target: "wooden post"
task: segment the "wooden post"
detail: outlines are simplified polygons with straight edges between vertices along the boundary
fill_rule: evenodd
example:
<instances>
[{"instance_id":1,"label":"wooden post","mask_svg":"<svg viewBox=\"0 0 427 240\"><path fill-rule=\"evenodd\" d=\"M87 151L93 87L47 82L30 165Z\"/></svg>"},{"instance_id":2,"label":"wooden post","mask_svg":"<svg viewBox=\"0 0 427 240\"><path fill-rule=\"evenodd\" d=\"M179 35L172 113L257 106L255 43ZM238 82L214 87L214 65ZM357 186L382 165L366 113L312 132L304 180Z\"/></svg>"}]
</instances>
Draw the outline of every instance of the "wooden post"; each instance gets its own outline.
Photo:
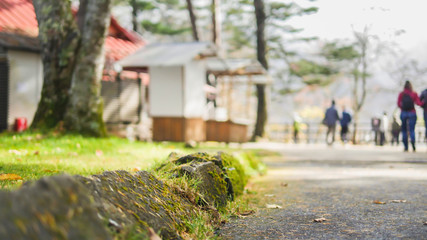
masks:
<instances>
[{"instance_id":1,"label":"wooden post","mask_svg":"<svg viewBox=\"0 0 427 240\"><path fill-rule=\"evenodd\" d=\"M249 119L250 119L250 109L251 107L250 100L252 92L252 86L253 82L252 75L249 75L248 78L247 88L246 101L246 118Z\"/></svg>"},{"instance_id":2,"label":"wooden post","mask_svg":"<svg viewBox=\"0 0 427 240\"><path fill-rule=\"evenodd\" d=\"M231 76L230 75L228 84L228 88L227 95L228 93L227 100L227 119L229 120L231 119L232 103L232 93L233 81L233 77Z\"/></svg>"}]
</instances>

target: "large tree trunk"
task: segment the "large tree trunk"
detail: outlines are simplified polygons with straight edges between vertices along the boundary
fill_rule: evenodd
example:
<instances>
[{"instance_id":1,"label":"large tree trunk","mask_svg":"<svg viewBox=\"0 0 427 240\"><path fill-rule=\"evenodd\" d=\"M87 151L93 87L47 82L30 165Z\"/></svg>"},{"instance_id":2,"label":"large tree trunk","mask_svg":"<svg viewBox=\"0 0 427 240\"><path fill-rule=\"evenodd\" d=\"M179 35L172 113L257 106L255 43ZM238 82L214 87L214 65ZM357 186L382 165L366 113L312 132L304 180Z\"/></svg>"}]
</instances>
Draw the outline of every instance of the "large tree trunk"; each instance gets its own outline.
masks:
<instances>
[{"instance_id":1,"label":"large tree trunk","mask_svg":"<svg viewBox=\"0 0 427 240\"><path fill-rule=\"evenodd\" d=\"M220 1L222 0L212 0L212 40L213 42L217 47L220 52L221 44L221 20Z\"/></svg>"},{"instance_id":2,"label":"large tree trunk","mask_svg":"<svg viewBox=\"0 0 427 240\"><path fill-rule=\"evenodd\" d=\"M80 38L78 29L71 11L71 5L70 1L47 0L33 0L39 28L39 36L43 66L44 82L40 101L32 123L32 128L41 129L50 129L55 127L62 121L68 100L69 96L68 92L71 82L71 78L75 63L75 52L79 45Z\"/></svg>"},{"instance_id":3,"label":"large tree trunk","mask_svg":"<svg viewBox=\"0 0 427 240\"><path fill-rule=\"evenodd\" d=\"M73 73L71 89L71 94L67 108L64 121L66 129L89 135L102 136L106 135L105 125L102 118L103 108L103 102L100 95L102 72L105 60L104 53L104 45L106 36L110 22L110 12L111 0L86 0L79 3L86 4L86 12L78 15L84 16L84 20L81 45L77 57L76 66Z\"/></svg>"},{"instance_id":4,"label":"large tree trunk","mask_svg":"<svg viewBox=\"0 0 427 240\"><path fill-rule=\"evenodd\" d=\"M198 30L197 32L196 18L192 4L192 1L190 0L186 0L187 2L187 6L189 13L191 24L192 28L193 38L195 41L199 41Z\"/></svg>"},{"instance_id":5,"label":"large tree trunk","mask_svg":"<svg viewBox=\"0 0 427 240\"><path fill-rule=\"evenodd\" d=\"M137 19L138 11L137 1L135 0L131 0L132 14L132 27L133 31L137 32L141 32L138 30L140 29L139 26Z\"/></svg>"},{"instance_id":6,"label":"large tree trunk","mask_svg":"<svg viewBox=\"0 0 427 240\"><path fill-rule=\"evenodd\" d=\"M254 0L255 13L256 17L257 29L256 33L257 39L257 58L264 68L268 70L268 62L266 56L266 48L265 31L265 27L266 15L264 9L264 4L263 0ZM265 85L256 84L258 102L257 111L257 118L254 131L252 136L251 141L255 141L257 137L262 137L264 133L264 130L267 119L266 102Z\"/></svg>"}]
</instances>

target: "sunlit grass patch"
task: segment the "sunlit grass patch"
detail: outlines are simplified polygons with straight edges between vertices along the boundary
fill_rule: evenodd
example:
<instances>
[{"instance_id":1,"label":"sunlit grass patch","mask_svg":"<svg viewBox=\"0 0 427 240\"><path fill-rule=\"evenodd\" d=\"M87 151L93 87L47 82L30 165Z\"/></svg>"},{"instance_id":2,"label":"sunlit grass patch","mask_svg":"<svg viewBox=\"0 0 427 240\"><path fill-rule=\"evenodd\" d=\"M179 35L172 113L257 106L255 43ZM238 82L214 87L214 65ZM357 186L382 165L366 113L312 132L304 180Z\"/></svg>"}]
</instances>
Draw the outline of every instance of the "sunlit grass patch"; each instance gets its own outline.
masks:
<instances>
[{"instance_id":1,"label":"sunlit grass patch","mask_svg":"<svg viewBox=\"0 0 427 240\"><path fill-rule=\"evenodd\" d=\"M183 148L183 144L171 143L157 143L133 142L123 139L114 137L106 138L89 138L76 135L66 135L62 136L48 135L43 135L34 133L14 134L16 135L6 134L0 135L0 174L15 174L20 176L23 180L6 180L0 181L0 187L8 189L16 187L20 185L22 181L39 179L44 176L66 173L72 175L76 174L83 175L99 174L107 170L126 170L132 172L147 169L155 163L165 160L171 151L187 151Z\"/></svg>"}]
</instances>

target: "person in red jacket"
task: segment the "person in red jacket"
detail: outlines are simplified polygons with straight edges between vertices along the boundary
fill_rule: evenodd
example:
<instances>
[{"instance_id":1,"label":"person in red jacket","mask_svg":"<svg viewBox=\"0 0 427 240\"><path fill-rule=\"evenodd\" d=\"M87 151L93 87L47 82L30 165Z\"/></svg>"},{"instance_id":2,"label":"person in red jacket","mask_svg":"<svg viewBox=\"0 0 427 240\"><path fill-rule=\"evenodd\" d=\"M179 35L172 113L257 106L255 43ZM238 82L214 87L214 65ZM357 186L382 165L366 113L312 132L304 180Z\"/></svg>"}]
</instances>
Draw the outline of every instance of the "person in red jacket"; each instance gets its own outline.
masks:
<instances>
[{"instance_id":1,"label":"person in red jacket","mask_svg":"<svg viewBox=\"0 0 427 240\"><path fill-rule=\"evenodd\" d=\"M400 117L402 122L401 128L402 134L402 138L404 145L404 151L408 151L408 129L411 140L412 147L414 152L416 151L415 142L415 126L417 119L415 108L415 104L421 106L423 105L419 98L416 92L414 92L412 88L412 84L408 81L406 81L404 86L404 90L399 94L397 102L398 107L401 109L401 113Z\"/></svg>"}]
</instances>

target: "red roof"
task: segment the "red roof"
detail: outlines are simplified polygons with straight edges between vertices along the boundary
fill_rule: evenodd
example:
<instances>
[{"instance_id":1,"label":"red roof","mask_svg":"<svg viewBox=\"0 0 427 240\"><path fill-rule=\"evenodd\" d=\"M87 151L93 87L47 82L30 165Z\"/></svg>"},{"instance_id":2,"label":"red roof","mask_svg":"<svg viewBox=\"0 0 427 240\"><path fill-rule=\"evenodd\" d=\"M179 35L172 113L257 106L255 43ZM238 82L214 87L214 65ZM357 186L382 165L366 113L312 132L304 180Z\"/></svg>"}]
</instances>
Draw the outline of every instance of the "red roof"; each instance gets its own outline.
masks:
<instances>
[{"instance_id":1,"label":"red roof","mask_svg":"<svg viewBox=\"0 0 427 240\"><path fill-rule=\"evenodd\" d=\"M31 0L0 0L0 31L3 32L14 33L18 33L22 35L33 36L38 36L38 26L34 9Z\"/></svg>"},{"instance_id":2,"label":"red roof","mask_svg":"<svg viewBox=\"0 0 427 240\"><path fill-rule=\"evenodd\" d=\"M38 33L38 26L32 0L0 0L0 32L9 33L31 37L37 37ZM145 45L144 41L140 36L133 32L128 31L119 25L115 19L111 16L111 22L109 30L109 35L106 39L106 55L107 61L116 61L134 52L139 48Z\"/></svg>"}]
</instances>

